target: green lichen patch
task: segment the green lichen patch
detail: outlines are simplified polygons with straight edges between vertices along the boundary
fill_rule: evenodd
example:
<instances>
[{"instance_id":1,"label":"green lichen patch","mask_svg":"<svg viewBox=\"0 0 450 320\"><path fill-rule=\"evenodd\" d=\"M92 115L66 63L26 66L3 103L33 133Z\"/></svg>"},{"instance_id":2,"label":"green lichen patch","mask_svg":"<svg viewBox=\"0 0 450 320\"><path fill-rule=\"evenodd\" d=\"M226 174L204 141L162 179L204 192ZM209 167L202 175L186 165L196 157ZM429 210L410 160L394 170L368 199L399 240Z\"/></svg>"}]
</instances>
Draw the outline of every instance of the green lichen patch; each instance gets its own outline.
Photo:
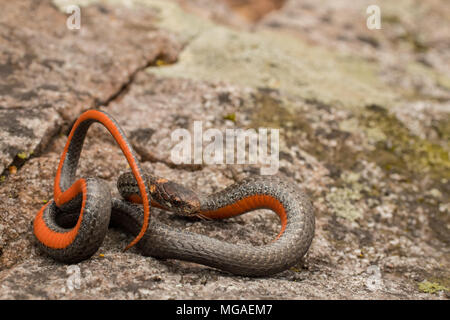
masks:
<instances>
[{"instance_id":1,"label":"green lichen patch","mask_svg":"<svg viewBox=\"0 0 450 320\"><path fill-rule=\"evenodd\" d=\"M361 217L362 215L362 211L359 207L355 205L355 202L361 199L361 194L359 190L355 190L350 188L332 188L330 193L326 194L326 199L333 212L337 215L352 221Z\"/></svg>"},{"instance_id":2,"label":"green lichen patch","mask_svg":"<svg viewBox=\"0 0 450 320\"><path fill-rule=\"evenodd\" d=\"M30 153L23 151L25 152L21 152L17 154L17 157L22 160L25 160L29 158L33 153L34 152L28 152Z\"/></svg>"},{"instance_id":3,"label":"green lichen patch","mask_svg":"<svg viewBox=\"0 0 450 320\"><path fill-rule=\"evenodd\" d=\"M236 122L236 114L234 113L228 113L230 114L226 114L223 118L225 120L229 120L233 122Z\"/></svg>"},{"instance_id":4,"label":"green lichen patch","mask_svg":"<svg viewBox=\"0 0 450 320\"><path fill-rule=\"evenodd\" d=\"M346 172L341 175L341 181L342 187L332 187L330 191L326 196L326 199L328 204L336 215L352 221L362 217L363 213L362 207L356 203L364 197L362 193L366 188L364 185L358 182L360 177L359 174L352 172Z\"/></svg>"},{"instance_id":5,"label":"green lichen patch","mask_svg":"<svg viewBox=\"0 0 450 320\"><path fill-rule=\"evenodd\" d=\"M310 120L307 116L308 112L302 109L300 104L295 105L286 100L282 99L276 90L261 89L256 93L252 95L253 100L251 110L252 127L270 127L279 128L282 138L288 147L298 146L329 166L336 168L335 177L336 184L326 196L327 203L332 213L352 221L362 217L363 213L359 201L363 199L363 192L370 193L371 189L358 181L360 177L357 173L352 171L363 158L363 154L351 149L344 141L350 136L338 130L331 131L329 139L323 137L319 129L314 129ZM338 144L333 148L327 143L331 138ZM327 109L328 106L321 104L318 108ZM317 104L310 100L309 104Z\"/></svg>"},{"instance_id":6,"label":"green lichen patch","mask_svg":"<svg viewBox=\"0 0 450 320\"><path fill-rule=\"evenodd\" d=\"M322 109L324 114L329 114L331 107L316 100L297 100L293 101L282 96L278 90L267 88L260 88L257 92L252 95L251 101L246 101L246 107L251 119L251 128L266 127L279 128L281 139L289 149L293 146L297 146L311 154L319 160L324 162L326 166L335 168L337 178L342 170L349 170L355 168L361 158L358 151L353 150L346 142L350 134L338 129L332 129L329 134L322 133L320 128L313 128L314 122L320 120L308 118L313 113L317 115L317 109L311 112L311 108ZM336 143L335 147L330 147L327 143L332 138Z\"/></svg>"},{"instance_id":7,"label":"green lichen patch","mask_svg":"<svg viewBox=\"0 0 450 320\"><path fill-rule=\"evenodd\" d=\"M261 88L252 95L251 107L254 111L251 118L253 127L270 127L282 129L289 129L294 131L298 129L307 131L308 133L311 129L306 119L296 115L287 103L281 98L278 90L267 88Z\"/></svg>"},{"instance_id":8,"label":"green lichen patch","mask_svg":"<svg viewBox=\"0 0 450 320\"><path fill-rule=\"evenodd\" d=\"M435 195L448 193L448 182L450 178L450 164L447 151L443 146L416 136L400 121L383 107L372 105L360 110L354 110L340 120L334 117L333 107L310 100L294 102L286 98L275 89L261 89L252 95L252 100L245 103L252 121L251 127L271 127L280 128L280 137L288 147L297 146L314 156L328 168L335 183L325 197L329 208L336 215L353 221L361 217L363 204L368 197L379 199L382 191L372 182L365 179L351 179L352 175L356 175L364 169L363 163L374 163L387 174L398 173L406 184L415 181L427 181L427 187L434 191L426 198L427 204L420 202L420 197L411 195L411 199L416 199L409 205L433 205L432 213L438 209ZM441 214L436 214L431 217L437 221L429 226L440 229L438 235L447 233L446 227L448 219ZM438 237L446 243L447 237ZM448 134L445 127L442 134ZM429 204L430 198L435 199Z\"/></svg>"},{"instance_id":9,"label":"green lichen patch","mask_svg":"<svg viewBox=\"0 0 450 320\"><path fill-rule=\"evenodd\" d=\"M443 89L444 92L450 90L450 77L446 73L441 71L438 69L431 68L427 66L422 63L416 62L412 62L405 65L405 70L407 75L412 78L424 79L424 82L432 83L438 88ZM425 100L439 102L445 102L448 98L444 95L437 93L431 92L425 88L411 86L411 87L403 92L403 96L405 100L415 101L418 100Z\"/></svg>"},{"instance_id":10,"label":"green lichen patch","mask_svg":"<svg viewBox=\"0 0 450 320\"><path fill-rule=\"evenodd\" d=\"M440 291L448 291L450 290L446 287L436 282L432 282L425 280L418 284L418 288L421 292L433 294L437 293Z\"/></svg>"},{"instance_id":11,"label":"green lichen patch","mask_svg":"<svg viewBox=\"0 0 450 320\"><path fill-rule=\"evenodd\" d=\"M129 3L148 6L155 10L155 26L175 33L185 46L176 64L161 68L149 68L148 72L164 77L187 78L196 80L214 82L221 81L254 88L268 87L307 99L314 99L330 104L338 104L345 107L357 107L365 104L374 103L384 104L393 100L398 95L383 83L379 76L379 68L375 63L356 57L336 53L324 48L310 45L301 39L290 34L263 29L253 32L239 31L219 25L209 20L187 13L174 3L160 0L134 0ZM55 1L61 6L62 0Z\"/></svg>"},{"instance_id":12,"label":"green lichen patch","mask_svg":"<svg viewBox=\"0 0 450 320\"><path fill-rule=\"evenodd\" d=\"M369 142L375 147L372 151L368 153L368 158L376 162L380 167L389 172L397 172L408 176L417 177L427 175L434 180L450 179L450 168L449 151L442 146L428 141L414 135L392 114L385 109L378 106L373 105L366 108L366 111L360 115L358 120L360 128L364 131ZM377 139L371 139L371 135L375 130Z\"/></svg>"},{"instance_id":13,"label":"green lichen patch","mask_svg":"<svg viewBox=\"0 0 450 320\"><path fill-rule=\"evenodd\" d=\"M439 181L443 179L450 180L450 165L449 154L450 146L442 145L421 138L415 135L391 113L386 109L377 105L370 105L360 112L354 111L352 116L340 122L337 129L333 129L324 136L321 132L313 127L306 110L302 110L301 103L295 105L273 93L277 91L259 90L253 97L253 111L251 117L253 127L263 126L284 129L286 142L288 146L301 143L301 147L319 159L327 163L332 163L344 170L353 169L357 162L362 159L377 163L381 168L390 173L400 173L410 177L418 177L426 175ZM450 120L444 119L436 123L436 127L444 142L446 137L450 137ZM346 140L354 140L356 135L362 135L363 141L357 142L364 150L354 150L346 144ZM337 141L333 147L327 144L327 139Z\"/></svg>"}]
</instances>

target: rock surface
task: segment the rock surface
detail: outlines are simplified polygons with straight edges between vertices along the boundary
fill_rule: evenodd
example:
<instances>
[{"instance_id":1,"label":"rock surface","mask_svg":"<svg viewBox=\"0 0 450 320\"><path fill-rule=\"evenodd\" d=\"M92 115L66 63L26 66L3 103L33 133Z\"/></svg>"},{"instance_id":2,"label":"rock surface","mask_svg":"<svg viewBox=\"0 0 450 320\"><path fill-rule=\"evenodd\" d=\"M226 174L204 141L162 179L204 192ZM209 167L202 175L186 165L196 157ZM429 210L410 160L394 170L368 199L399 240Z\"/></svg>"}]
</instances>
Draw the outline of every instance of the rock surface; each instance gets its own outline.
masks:
<instances>
[{"instance_id":1,"label":"rock surface","mask_svg":"<svg viewBox=\"0 0 450 320\"><path fill-rule=\"evenodd\" d=\"M137 71L146 67L163 56L167 61L174 61L180 48L170 35L165 34L154 28L150 21L155 18L155 13L151 10L130 9L125 12L114 7L92 6L83 10L83 27L79 30L71 30L66 27L67 16L50 3L43 1L4 1L0 18L0 84L0 114L2 130L0 134L0 173L4 170L20 152L27 154L38 152L48 144L48 139L57 132L63 121L73 121L82 110L108 103L130 80Z\"/></svg>"},{"instance_id":2,"label":"rock surface","mask_svg":"<svg viewBox=\"0 0 450 320\"><path fill-rule=\"evenodd\" d=\"M383 14L382 30L367 30L365 10L370 2L334 1L287 1L279 11L261 10L265 15L246 21L223 3L239 1L83 1L81 30L67 30L64 8L68 1L3 1L8 8L0 13L0 171L0 298L5 299L209 299L261 298L278 299L449 299L450 282L450 161L450 72L447 67L449 38L437 25L450 25L445 1L428 1L415 8L412 1L377 1ZM62 265L41 254L34 245L31 222L41 205L52 198L53 179L70 125L81 111L96 107L113 115L127 133L146 170L205 193L214 192L250 174L259 173L258 165L218 165L184 166L171 162L172 132L179 127L192 131L195 120L201 120L204 128L280 128L280 174L293 178L312 198L316 212L316 235L308 253L295 267L272 277L256 278L237 277L196 264L142 257L137 249L121 252L132 237L112 228L99 251L90 259L76 265ZM225 221L211 222L185 220L154 208L154 218L174 226L227 241L257 245L271 241L279 229L277 216L262 210ZM77 175L103 178L116 195L115 182L120 173L127 171L127 164L111 137L99 126L94 126L88 135ZM214 12L227 12L212 20Z\"/></svg>"}]
</instances>

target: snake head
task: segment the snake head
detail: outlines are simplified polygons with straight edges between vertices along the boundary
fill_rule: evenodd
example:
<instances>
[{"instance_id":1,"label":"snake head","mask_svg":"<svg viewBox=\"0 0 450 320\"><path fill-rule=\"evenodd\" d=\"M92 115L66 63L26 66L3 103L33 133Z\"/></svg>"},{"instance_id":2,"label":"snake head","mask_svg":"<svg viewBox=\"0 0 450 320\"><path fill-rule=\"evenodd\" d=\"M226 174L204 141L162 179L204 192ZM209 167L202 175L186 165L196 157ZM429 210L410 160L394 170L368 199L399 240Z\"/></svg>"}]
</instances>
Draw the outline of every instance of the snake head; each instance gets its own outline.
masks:
<instances>
[{"instance_id":1,"label":"snake head","mask_svg":"<svg viewBox=\"0 0 450 320\"><path fill-rule=\"evenodd\" d=\"M182 216L196 216L200 209L201 204L199 198L196 193L180 184L161 178L155 181L150 187L152 199L162 206L175 213Z\"/></svg>"}]
</instances>

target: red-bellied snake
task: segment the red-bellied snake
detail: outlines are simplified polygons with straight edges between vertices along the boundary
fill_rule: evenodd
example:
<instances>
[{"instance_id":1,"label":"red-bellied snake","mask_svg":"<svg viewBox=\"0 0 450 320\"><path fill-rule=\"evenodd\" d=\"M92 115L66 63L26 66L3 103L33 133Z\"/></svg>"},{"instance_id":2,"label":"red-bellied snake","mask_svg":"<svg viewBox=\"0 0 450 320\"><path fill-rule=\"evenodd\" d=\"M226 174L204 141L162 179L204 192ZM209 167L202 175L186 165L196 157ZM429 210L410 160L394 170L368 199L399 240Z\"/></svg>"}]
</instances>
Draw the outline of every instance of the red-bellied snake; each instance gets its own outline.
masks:
<instances>
[{"instance_id":1,"label":"red-bellied snake","mask_svg":"<svg viewBox=\"0 0 450 320\"><path fill-rule=\"evenodd\" d=\"M141 168L136 155L122 130L114 119L106 113L98 110L90 110L83 113L74 124L67 140L57 171L54 184L54 199L41 208L34 221L34 233L40 248L54 259L68 263L76 263L89 258L96 252L102 243L110 223L132 233L135 237L126 249L136 244L145 255L167 259L178 259L203 264L239 275L254 276L270 275L287 269L299 261L309 248L314 235L315 221L313 208L307 196L291 181L284 177L276 176L252 176L230 186L219 192L209 195L198 194L175 182L145 174ZM185 216L194 216L210 219L221 219L233 217L256 209L267 208L278 214L281 224L281 230L276 239L269 244L258 246L230 243L194 233L178 230L149 218L151 205ZM105 183L95 178L82 178L75 181L75 175L85 137L90 126L95 121L106 127L120 147L130 166L132 172L123 174L119 177L117 185L123 199L113 199Z\"/></svg>"}]
</instances>

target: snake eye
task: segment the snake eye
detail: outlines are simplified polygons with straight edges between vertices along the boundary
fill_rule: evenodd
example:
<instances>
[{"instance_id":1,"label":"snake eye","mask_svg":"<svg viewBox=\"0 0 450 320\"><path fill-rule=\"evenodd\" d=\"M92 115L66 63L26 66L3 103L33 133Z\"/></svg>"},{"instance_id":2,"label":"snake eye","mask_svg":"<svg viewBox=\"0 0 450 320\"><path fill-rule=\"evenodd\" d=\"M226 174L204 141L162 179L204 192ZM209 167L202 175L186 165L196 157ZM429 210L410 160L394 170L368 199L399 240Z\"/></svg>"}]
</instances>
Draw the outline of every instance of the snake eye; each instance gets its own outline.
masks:
<instances>
[{"instance_id":1,"label":"snake eye","mask_svg":"<svg viewBox=\"0 0 450 320\"><path fill-rule=\"evenodd\" d=\"M182 200L178 197L176 197L172 199L172 203L176 206L180 206L182 202Z\"/></svg>"}]
</instances>

